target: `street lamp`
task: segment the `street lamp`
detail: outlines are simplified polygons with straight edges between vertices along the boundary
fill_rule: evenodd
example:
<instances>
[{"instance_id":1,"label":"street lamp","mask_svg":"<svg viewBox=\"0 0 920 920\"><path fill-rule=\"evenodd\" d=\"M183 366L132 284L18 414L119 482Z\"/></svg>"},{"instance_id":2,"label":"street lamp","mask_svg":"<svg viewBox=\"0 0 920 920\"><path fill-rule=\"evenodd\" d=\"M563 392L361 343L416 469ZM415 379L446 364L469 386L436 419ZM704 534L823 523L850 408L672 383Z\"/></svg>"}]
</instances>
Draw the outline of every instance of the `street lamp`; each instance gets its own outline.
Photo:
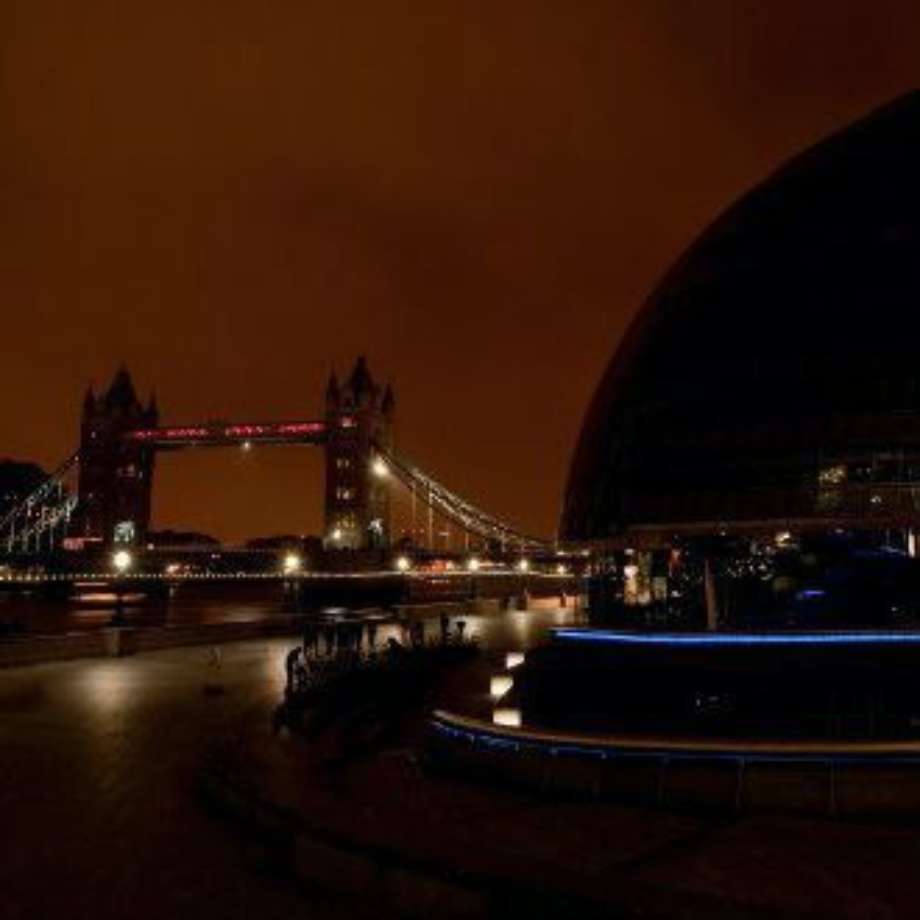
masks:
<instances>
[{"instance_id":1,"label":"street lamp","mask_svg":"<svg viewBox=\"0 0 920 920\"><path fill-rule=\"evenodd\" d=\"M408 557L401 555L396 560L396 567L400 572L404 572L408 571L411 567L411 563Z\"/></svg>"},{"instance_id":2,"label":"street lamp","mask_svg":"<svg viewBox=\"0 0 920 920\"><path fill-rule=\"evenodd\" d=\"M523 573L526 573L529 569L529 561L526 559L521 559L518 564L518 570Z\"/></svg>"},{"instance_id":3,"label":"street lamp","mask_svg":"<svg viewBox=\"0 0 920 920\"><path fill-rule=\"evenodd\" d=\"M378 456L374 460L372 464L372 470L375 475L380 478L383 478L387 476L389 471L387 464L382 458Z\"/></svg>"},{"instance_id":4,"label":"street lamp","mask_svg":"<svg viewBox=\"0 0 920 920\"><path fill-rule=\"evenodd\" d=\"M117 574L123 574L129 570L133 563L133 558L130 552L126 550L117 550L112 557L112 564Z\"/></svg>"},{"instance_id":5,"label":"street lamp","mask_svg":"<svg viewBox=\"0 0 920 920\"><path fill-rule=\"evenodd\" d=\"M288 575L293 575L301 571L302 565L302 558L297 554L292 552L284 556L283 563L283 572Z\"/></svg>"},{"instance_id":6,"label":"street lamp","mask_svg":"<svg viewBox=\"0 0 920 920\"><path fill-rule=\"evenodd\" d=\"M480 560L476 557L471 557L467 563L467 569L471 572L477 572L480 567Z\"/></svg>"}]
</instances>

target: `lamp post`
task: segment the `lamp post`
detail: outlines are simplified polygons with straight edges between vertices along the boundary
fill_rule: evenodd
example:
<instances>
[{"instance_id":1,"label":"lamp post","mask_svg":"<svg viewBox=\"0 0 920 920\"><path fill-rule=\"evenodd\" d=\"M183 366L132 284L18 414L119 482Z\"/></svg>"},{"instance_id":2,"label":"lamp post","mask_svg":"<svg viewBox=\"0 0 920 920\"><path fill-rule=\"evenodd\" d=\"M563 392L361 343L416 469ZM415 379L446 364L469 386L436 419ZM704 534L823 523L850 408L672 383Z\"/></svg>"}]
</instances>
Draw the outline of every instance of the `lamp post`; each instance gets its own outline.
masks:
<instances>
[{"instance_id":1,"label":"lamp post","mask_svg":"<svg viewBox=\"0 0 920 920\"><path fill-rule=\"evenodd\" d=\"M113 553L111 561L112 567L115 573L114 587L115 591L115 611L112 618L113 625L120 625L124 618L123 603L123 579L133 565L134 561L131 552L126 549L119 549Z\"/></svg>"}]
</instances>

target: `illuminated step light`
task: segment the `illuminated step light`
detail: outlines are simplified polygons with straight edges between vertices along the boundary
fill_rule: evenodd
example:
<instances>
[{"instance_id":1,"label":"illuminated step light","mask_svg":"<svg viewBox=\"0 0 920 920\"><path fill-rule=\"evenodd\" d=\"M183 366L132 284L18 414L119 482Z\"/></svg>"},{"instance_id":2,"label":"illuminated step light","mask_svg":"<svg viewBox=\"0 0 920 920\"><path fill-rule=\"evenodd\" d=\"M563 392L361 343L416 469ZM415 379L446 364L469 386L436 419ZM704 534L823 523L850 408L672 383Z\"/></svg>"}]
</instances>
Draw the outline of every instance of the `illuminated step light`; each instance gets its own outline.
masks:
<instances>
[{"instance_id":1,"label":"illuminated step light","mask_svg":"<svg viewBox=\"0 0 920 920\"><path fill-rule=\"evenodd\" d=\"M490 685L490 694L493 699L499 699L509 692L513 686L514 680L512 676L508 674L500 674L491 676Z\"/></svg>"},{"instance_id":2,"label":"illuminated step light","mask_svg":"<svg viewBox=\"0 0 920 920\"><path fill-rule=\"evenodd\" d=\"M506 654L506 659L505 663L508 670L511 670L517 667L525 661L525 654L522 652L513 651Z\"/></svg>"},{"instance_id":3,"label":"illuminated step light","mask_svg":"<svg viewBox=\"0 0 920 920\"><path fill-rule=\"evenodd\" d=\"M496 708L493 712L492 720L493 724L507 727L520 728L522 723L520 710L515 708Z\"/></svg>"}]
</instances>

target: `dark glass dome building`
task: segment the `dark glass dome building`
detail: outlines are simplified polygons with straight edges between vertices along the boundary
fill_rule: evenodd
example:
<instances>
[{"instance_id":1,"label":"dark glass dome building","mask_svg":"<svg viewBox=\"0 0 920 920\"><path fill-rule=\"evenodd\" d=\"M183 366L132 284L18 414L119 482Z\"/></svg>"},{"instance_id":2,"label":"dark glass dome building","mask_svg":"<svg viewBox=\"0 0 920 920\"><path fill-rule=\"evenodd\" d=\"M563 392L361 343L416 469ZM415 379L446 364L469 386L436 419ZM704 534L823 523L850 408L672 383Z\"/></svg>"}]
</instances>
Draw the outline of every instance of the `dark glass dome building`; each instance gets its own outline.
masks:
<instances>
[{"instance_id":1,"label":"dark glass dome building","mask_svg":"<svg viewBox=\"0 0 920 920\"><path fill-rule=\"evenodd\" d=\"M920 92L903 97L798 156L732 206L685 253L644 305L607 370L589 408L571 468L561 526L563 539L629 542L641 536L668 541L673 534L838 527L910 527L920 519Z\"/></svg>"}]
</instances>

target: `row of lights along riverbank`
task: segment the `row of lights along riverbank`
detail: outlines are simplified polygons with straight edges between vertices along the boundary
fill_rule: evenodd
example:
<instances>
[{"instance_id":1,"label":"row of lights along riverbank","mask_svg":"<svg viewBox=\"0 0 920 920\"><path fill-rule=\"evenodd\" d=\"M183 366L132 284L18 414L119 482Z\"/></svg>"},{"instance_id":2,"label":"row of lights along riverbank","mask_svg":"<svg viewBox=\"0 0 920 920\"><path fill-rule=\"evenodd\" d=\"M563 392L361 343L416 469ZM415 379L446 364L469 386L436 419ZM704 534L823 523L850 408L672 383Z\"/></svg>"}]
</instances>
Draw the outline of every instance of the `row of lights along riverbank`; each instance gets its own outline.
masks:
<instances>
[{"instance_id":1,"label":"row of lights along riverbank","mask_svg":"<svg viewBox=\"0 0 920 920\"><path fill-rule=\"evenodd\" d=\"M303 560L298 554L290 553L282 558L278 569L274 571L198 572L188 572L178 563L168 563L162 572L137 570L134 555L125 548L113 553L110 560L111 569L116 575L140 579L204 577L209 578L270 578L279 576L311 575L333 577L378 577L387 572L375 571L350 573L307 572ZM0 582L61 581L97 577L99 572L85 571L62 573L26 572L18 573L0 570ZM405 556L399 556L394 563L398 573L406 573L414 569L411 560ZM551 572L535 571L534 575L542 577L564 576L570 574L567 566L560 564ZM477 558L467 560L465 568L466 572L480 572L482 564ZM444 574L462 574L462 570L456 571L452 562L448 562ZM484 574L502 575L505 570L490 567ZM530 566L518 564L515 569L520 572L530 572ZM426 574L425 569L419 568L419 574Z\"/></svg>"},{"instance_id":2,"label":"row of lights along riverbank","mask_svg":"<svg viewBox=\"0 0 920 920\"><path fill-rule=\"evenodd\" d=\"M411 570L413 565L412 561L407 555L401 555L396 558L394 565L396 569L401 572L407 572ZM472 557L466 561L466 570L474 573L480 571L482 564L477 557ZM530 571L530 562L526 559L521 559L515 566L516 570L521 573L526 573ZM555 567L555 574L560 575L567 575L568 569L564 564L560 563ZM453 563L448 561L447 566L448 570L453 569Z\"/></svg>"}]
</instances>

